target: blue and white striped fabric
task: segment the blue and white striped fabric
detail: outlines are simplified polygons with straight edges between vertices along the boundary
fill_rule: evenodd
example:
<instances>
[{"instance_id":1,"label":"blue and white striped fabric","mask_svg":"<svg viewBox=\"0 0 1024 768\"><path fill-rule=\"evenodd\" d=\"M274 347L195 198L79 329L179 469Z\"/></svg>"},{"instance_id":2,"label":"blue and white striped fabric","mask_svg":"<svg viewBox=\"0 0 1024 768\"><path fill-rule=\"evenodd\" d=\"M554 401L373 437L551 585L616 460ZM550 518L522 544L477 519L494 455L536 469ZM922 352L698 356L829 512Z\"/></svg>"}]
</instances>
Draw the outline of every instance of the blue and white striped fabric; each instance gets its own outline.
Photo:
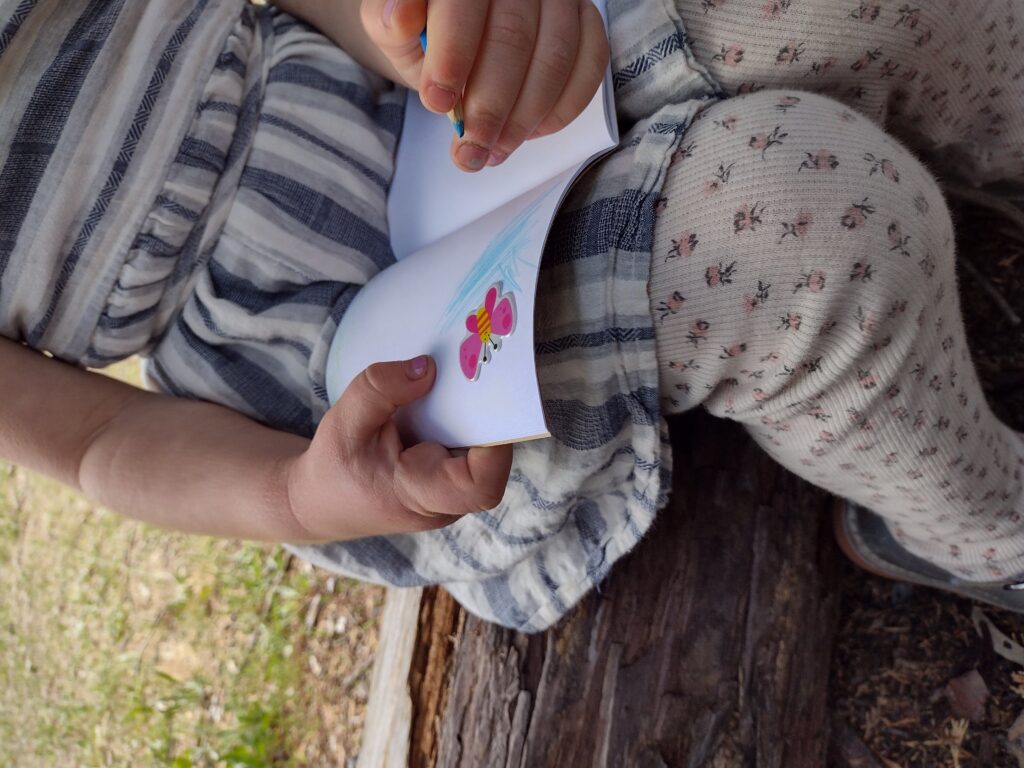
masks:
<instances>
[{"instance_id":1,"label":"blue and white striped fabric","mask_svg":"<svg viewBox=\"0 0 1024 768\"><path fill-rule=\"evenodd\" d=\"M318 34L287 16L236 0L0 0L0 333L80 365L99 366L141 352L151 384L172 394L219 402L281 429L310 435L328 406L323 378L326 353L338 320L361 285L391 262L385 203L402 117L403 92L365 71ZM554 623L641 539L666 499L670 467L667 433L659 412L654 340L647 290L656 203L671 155L697 110L719 91L690 54L682 25L672 5L658 0L609 0L615 89L624 138L620 149L585 177L555 221L544 259L538 298L536 348L541 386L553 438L516 446L514 470L502 505L434 532L293 549L307 559L342 573L393 585L444 584L471 612L513 628L534 632Z\"/></svg>"}]
</instances>

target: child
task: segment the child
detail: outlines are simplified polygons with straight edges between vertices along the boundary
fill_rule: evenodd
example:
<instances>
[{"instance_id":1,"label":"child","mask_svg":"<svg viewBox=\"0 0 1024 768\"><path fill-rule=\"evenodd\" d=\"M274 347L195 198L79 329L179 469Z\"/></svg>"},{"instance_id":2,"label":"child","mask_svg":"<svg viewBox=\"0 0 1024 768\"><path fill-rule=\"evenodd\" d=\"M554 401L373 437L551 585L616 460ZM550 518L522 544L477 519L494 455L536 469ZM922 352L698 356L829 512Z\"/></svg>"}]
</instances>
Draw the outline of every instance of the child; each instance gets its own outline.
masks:
<instances>
[{"instance_id":1,"label":"child","mask_svg":"<svg viewBox=\"0 0 1024 768\"><path fill-rule=\"evenodd\" d=\"M903 574L970 580L989 599L1024 569L1020 472L1024 444L987 409L970 362L957 303L951 223L935 179L872 120L888 125L930 158L958 155L952 166L976 181L1024 178L1019 0L914 8L893 2L692 0L609 3L611 54L623 145L577 188L552 227L538 297L537 359L552 439L454 456L437 445L401 446L389 415L428 390L435 372L429 358L373 366L328 410L322 376L326 352L338 320L362 283L390 262L384 204L404 96L350 58L418 87L428 106L442 113L465 84L467 137L453 144L453 159L468 170L506 161L523 139L564 125L592 95L605 60L589 2L431 2L431 51L421 65L413 34L423 25L422 0L363 2L364 36L344 3L294 0L283 5L344 45L349 55L289 15L231 0L181 0L160 4L24 0L0 4L0 334L69 362L96 367L141 351L150 384L180 399L135 391L6 342L0 346L0 455L48 472L127 514L190 531L291 541L337 541L294 548L325 567L399 586L443 582L472 612L532 632L554 623L645 534L667 495L670 453L663 415L697 406L745 423L759 443L794 472L866 506L852 546L871 565L897 560Z\"/></svg>"}]
</instances>

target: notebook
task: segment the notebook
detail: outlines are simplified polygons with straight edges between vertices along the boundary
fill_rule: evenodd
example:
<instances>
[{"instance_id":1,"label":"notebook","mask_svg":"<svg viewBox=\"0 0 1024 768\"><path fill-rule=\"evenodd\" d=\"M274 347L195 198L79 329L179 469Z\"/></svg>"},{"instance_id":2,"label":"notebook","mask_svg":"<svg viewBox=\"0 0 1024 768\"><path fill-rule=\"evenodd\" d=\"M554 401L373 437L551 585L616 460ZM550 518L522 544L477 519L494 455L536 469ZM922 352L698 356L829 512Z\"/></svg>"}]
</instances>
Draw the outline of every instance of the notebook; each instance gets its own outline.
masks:
<instances>
[{"instance_id":1,"label":"notebook","mask_svg":"<svg viewBox=\"0 0 1024 768\"><path fill-rule=\"evenodd\" d=\"M427 397L399 410L394 418L404 441L434 441L453 448L514 442L548 436L537 379L534 351L534 303L542 252L554 216L573 183L590 164L617 145L618 137L609 73L587 108L563 131L526 143L503 164L470 175L456 169L449 157L452 127L446 116L429 113L410 91L388 204L388 219L396 263L378 273L361 289L345 313L331 345L327 363L328 394L332 404L363 369L377 361L406 359L422 354L432 354L437 366L436 382Z\"/></svg>"}]
</instances>

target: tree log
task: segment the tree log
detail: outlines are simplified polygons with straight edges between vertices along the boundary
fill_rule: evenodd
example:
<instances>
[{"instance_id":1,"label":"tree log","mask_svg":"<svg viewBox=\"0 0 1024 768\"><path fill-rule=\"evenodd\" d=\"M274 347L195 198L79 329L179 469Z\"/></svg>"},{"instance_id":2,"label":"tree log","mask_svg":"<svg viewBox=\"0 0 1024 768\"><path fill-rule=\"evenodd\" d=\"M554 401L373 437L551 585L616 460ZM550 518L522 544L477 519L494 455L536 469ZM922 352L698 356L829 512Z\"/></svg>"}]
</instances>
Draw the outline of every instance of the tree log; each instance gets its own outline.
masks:
<instances>
[{"instance_id":1,"label":"tree log","mask_svg":"<svg viewBox=\"0 0 1024 768\"><path fill-rule=\"evenodd\" d=\"M676 472L671 501L643 542L617 565L601 590L589 596L555 628L533 637L509 631L465 615L443 590L426 590L421 601L414 658L408 676L412 710L408 764L417 768L529 768L563 766L659 768L665 766L820 768L826 764L829 730L826 694L832 643L838 620L838 552L831 537L830 512L836 501L777 466L738 427L693 413L672 424Z\"/></svg>"}]
</instances>

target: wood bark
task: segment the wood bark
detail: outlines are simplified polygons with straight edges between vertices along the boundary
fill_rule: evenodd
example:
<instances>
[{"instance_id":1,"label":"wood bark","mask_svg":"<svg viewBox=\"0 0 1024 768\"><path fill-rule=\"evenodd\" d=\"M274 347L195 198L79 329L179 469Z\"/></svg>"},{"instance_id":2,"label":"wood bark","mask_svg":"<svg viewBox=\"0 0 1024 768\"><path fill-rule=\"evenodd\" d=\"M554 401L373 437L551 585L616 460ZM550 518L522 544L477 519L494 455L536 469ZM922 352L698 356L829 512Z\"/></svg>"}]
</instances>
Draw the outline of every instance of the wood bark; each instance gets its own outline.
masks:
<instances>
[{"instance_id":1,"label":"wood bark","mask_svg":"<svg viewBox=\"0 0 1024 768\"><path fill-rule=\"evenodd\" d=\"M831 648L838 619L838 554L831 537L832 498L780 468L737 427L694 413L672 424L676 476L671 500L644 541L615 567L609 579L555 628L533 637L505 630L465 615L443 590L426 590L420 606L415 653L408 676L412 710L408 764L417 768L532 768L558 766L661 768L667 766L820 768L826 764L829 729L826 694Z\"/></svg>"},{"instance_id":2,"label":"wood bark","mask_svg":"<svg viewBox=\"0 0 1024 768\"><path fill-rule=\"evenodd\" d=\"M381 631L373 670L370 699L356 768L405 768L408 763L408 742L413 711L408 675L414 658L422 645L415 630L423 598L423 589L389 590L380 622ZM417 706L422 707L422 699L418 699Z\"/></svg>"}]
</instances>

